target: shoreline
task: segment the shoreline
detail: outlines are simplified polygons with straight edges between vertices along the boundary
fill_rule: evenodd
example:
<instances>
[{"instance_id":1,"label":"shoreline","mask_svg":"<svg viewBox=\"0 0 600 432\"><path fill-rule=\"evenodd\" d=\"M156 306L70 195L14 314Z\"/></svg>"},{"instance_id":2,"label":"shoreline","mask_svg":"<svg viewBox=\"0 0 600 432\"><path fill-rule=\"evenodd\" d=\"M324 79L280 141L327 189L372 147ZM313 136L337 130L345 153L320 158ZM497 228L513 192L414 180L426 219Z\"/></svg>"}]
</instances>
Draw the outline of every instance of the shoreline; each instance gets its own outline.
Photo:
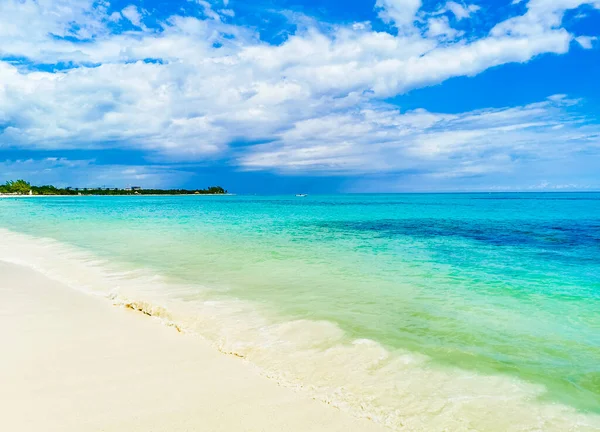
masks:
<instances>
[{"instance_id":1,"label":"shoreline","mask_svg":"<svg viewBox=\"0 0 600 432\"><path fill-rule=\"evenodd\" d=\"M0 323L6 331L2 335L3 354L0 358L0 402L7 413L0 420L1 429L25 431L112 431L119 432L208 430L213 431L380 431L388 430L366 419L358 419L310 398L307 394L282 387L265 377L250 363L219 352L206 342L127 308L118 308L68 287L26 267L0 260L0 273L4 276L0 286Z\"/></svg>"},{"instance_id":2,"label":"shoreline","mask_svg":"<svg viewBox=\"0 0 600 432\"><path fill-rule=\"evenodd\" d=\"M501 375L484 375L454 368L438 367L417 352L391 351L371 340L343 340L343 331L330 322L305 320L271 322L251 303L224 299L213 301L209 296L190 302L168 298L173 289L180 292L198 293L196 286L174 285L155 273L121 267L88 251L50 238L20 234L0 228L0 261L17 264L35 274L39 274L81 295L104 298L103 306L116 310L111 305L143 313L128 312L184 336L201 343L212 352L240 362L274 385L299 393L301 398L317 400L321 406L329 405L349 416L389 427L393 430L485 430L494 431L547 430L600 431L600 416L578 411L572 407L539 399L545 392L542 386ZM150 341L144 356L154 357L154 341ZM58 314L73 310L72 301L66 301L67 307Z\"/></svg>"}]
</instances>

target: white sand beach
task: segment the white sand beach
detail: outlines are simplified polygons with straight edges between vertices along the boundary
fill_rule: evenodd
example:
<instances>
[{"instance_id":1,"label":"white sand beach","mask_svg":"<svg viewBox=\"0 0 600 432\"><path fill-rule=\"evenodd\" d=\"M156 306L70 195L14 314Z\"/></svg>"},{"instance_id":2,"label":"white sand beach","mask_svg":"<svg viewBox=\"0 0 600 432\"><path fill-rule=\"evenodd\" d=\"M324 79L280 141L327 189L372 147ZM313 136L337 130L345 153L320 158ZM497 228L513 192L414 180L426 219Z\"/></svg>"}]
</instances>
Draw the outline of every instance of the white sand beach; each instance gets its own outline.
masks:
<instances>
[{"instance_id":1,"label":"white sand beach","mask_svg":"<svg viewBox=\"0 0 600 432\"><path fill-rule=\"evenodd\" d=\"M218 352L202 339L182 333L138 312L116 307L109 302L71 289L26 268L0 261L0 345L3 349L0 358L0 430L9 432L158 431L383 431L382 427L364 419L359 419L312 399L306 394L282 387L262 375L250 363Z\"/></svg>"}]
</instances>

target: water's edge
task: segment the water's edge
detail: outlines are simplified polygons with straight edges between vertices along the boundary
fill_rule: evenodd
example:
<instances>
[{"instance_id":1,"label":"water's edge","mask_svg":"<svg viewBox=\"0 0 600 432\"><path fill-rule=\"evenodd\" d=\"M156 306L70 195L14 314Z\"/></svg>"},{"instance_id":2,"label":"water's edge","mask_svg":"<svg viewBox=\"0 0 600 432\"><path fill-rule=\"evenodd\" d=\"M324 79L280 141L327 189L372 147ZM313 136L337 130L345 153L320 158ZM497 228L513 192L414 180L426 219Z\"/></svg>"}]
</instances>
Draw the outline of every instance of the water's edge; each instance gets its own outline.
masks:
<instances>
[{"instance_id":1,"label":"water's edge","mask_svg":"<svg viewBox=\"0 0 600 432\"><path fill-rule=\"evenodd\" d=\"M338 326L328 322L304 320L290 321L272 321L262 314L259 305L233 299L215 301L198 286L165 286L168 282L159 276L145 271L121 271L118 266L81 249L48 238L38 238L1 229L0 260L26 266L75 289L110 299L116 305L133 308L163 321L181 331L191 332L208 340L221 352L243 358L258 367L264 375L284 386L305 390L315 399L398 430L600 430L600 416L580 413L568 406L538 400L545 392L543 387L504 376L488 376L433 364L425 355L399 350L390 350L373 341L364 339L350 340Z\"/></svg>"}]
</instances>

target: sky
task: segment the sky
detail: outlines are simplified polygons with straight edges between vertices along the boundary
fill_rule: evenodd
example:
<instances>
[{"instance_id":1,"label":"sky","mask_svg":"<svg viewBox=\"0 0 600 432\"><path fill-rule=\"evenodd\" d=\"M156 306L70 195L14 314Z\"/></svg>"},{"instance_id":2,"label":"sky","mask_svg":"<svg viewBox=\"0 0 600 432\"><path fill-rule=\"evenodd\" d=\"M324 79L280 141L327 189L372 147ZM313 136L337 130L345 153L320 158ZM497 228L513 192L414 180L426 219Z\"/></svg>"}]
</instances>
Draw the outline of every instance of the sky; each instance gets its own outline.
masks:
<instances>
[{"instance_id":1,"label":"sky","mask_svg":"<svg viewBox=\"0 0 600 432\"><path fill-rule=\"evenodd\" d=\"M278 193L512 191L600 191L600 0L479 0L471 1L389 0L99 0L0 0L0 182L21 177L35 184L87 187L204 187L218 184L235 193Z\"/></svg>"}]
</instances>

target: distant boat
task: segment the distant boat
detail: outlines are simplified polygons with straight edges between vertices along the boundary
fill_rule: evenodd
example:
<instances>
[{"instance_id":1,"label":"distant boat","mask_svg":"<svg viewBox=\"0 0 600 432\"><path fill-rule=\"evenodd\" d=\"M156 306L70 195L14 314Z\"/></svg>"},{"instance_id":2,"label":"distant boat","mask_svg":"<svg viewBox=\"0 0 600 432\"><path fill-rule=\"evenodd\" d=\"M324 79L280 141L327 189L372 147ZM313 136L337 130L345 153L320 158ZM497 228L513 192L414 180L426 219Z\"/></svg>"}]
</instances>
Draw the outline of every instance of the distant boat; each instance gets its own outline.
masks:
<instances>
[{"instance_id":1,"label":"distant boat","mask_svg":"<svg viewBox=\"0 0 600 432\"><path fill-rule=\"evenodd\" d=\"M306 194L297 194L294 196L299 197L305 197L308 195Z\"/></svg>"}]
</instances>

